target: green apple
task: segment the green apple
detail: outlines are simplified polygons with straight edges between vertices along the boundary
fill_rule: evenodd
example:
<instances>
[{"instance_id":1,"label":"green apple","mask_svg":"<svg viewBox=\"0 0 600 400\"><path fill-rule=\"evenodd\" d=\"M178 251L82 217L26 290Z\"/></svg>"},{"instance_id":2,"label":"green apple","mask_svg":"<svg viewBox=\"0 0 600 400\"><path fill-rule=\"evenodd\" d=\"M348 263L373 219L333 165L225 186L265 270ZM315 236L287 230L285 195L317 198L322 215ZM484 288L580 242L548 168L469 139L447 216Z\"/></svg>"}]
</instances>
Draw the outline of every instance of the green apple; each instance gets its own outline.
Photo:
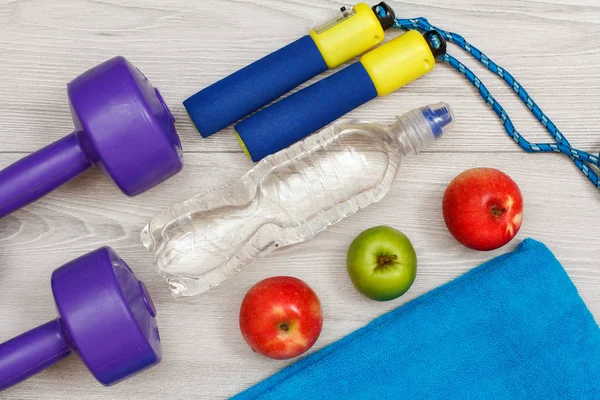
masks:
<instances>
[{"instance_id":1,"label":"green apple","mask_svg":"<svg viewBox=\"0 0 600 400\"><path fill-rule=\"evenodd\" d=\"M386 226L378 226L362 232L350 245L347 256L347 270L352 281L357 290L369 298L380 301L392 300L407 292L415 280L417 271L417 259L414 247L406 235L396 229Z\"/></svg>"}]
</instances>

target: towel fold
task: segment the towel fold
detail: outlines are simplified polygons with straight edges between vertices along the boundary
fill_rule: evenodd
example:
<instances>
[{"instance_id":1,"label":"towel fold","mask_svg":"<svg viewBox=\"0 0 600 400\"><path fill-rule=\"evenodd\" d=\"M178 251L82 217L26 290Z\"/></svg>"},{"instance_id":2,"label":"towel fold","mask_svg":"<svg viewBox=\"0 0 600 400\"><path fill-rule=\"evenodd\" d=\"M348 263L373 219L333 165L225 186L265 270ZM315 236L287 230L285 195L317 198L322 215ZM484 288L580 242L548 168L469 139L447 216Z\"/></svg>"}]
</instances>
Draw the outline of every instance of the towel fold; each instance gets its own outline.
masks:
<instances>
[{"instance_id":1,"label":"towel fold","mask_svg":"<svg viewBox=\"0 0 600 400\"><path fill-rule=\"evenodd\" d=\"M239 395L233 399L546 399L600 399L600 330L562 266L542 243L529 239L521 243L514 252L499 257L375 320L365 327L297 362Z\"/></svg>"}]
</instances>

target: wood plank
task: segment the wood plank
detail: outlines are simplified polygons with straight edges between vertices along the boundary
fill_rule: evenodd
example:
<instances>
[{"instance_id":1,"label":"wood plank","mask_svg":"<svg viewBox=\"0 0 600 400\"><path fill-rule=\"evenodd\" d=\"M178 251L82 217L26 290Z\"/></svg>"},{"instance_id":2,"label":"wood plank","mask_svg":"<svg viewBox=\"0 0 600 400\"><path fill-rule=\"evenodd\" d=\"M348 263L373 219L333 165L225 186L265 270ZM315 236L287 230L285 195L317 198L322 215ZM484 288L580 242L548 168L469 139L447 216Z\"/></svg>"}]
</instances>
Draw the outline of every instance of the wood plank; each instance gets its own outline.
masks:
<instances>
[{"instance_id":1,"label":"wood plank","mask_svg":"<svg viewBox=\"0 0 600 400\"><path fill-rule=\"evenodd\" d=\"M345 2L329 0L206 0L194 2L182 0L0 0L0 168L72 131L65 84L80 73L114 55L125 55L157 85L175 114L185 151L186 170L166 183L133 200L125 196L97 171L88 173L45 198L0 221L0 343L54 317L49 280L52 270L74 258L103 245L112 245L148 285L157 305L165 358L160 366L112 388L99 386L75 356L0 395L1 399L210 399L230 396L287 365L255 356L241 338L237 325L238 308L245 291L260 279L275 275L294 275L308 282L320 295L325 311L325 327L314 351L360 327L376 317L448 281L492 257L513 248L519 240L530 236L546 243L564 265L596 319L600 318L598 192L563 155L525 155L506 135L496 117L461 76L444 66L387 98L378 99L351 113L350 117L387 122L403 112L428 103L447 101L454 107L458 124L453 133L425 153L409 159L388 197L322 233L309 242L283 249L250 266L212 293L186 300L174 300L152 266L152 257L139 244L139 232L153 215L178 201L234 181L253 165L241 153L231 128L203 141L190 123L181 102L191 94L308 32L311 27L331 18ZM600 49L600 4L594 0L509 0L501 2L423 0L390 3L401 17L427 16L431 23L460 33L518 78L576 147L596 153L600 151L600 132L593 109L600 100ZM526 201L525 222L517 240L501 250L485 254L466 250L451 238L441 219L440 202L445 186L459 171L478 166L496 167L510 174L521 187ZM378 224L392 225L408 234L419 253L419 274L413 289L401 299L383 304L364 299L353 288L344 269L345 252L352 239L362 230ZM450 51L474 70L509 112L517 128L532 141L545 142L549 137L504 84L452 46Z\"/></svg>"}]
</instances>

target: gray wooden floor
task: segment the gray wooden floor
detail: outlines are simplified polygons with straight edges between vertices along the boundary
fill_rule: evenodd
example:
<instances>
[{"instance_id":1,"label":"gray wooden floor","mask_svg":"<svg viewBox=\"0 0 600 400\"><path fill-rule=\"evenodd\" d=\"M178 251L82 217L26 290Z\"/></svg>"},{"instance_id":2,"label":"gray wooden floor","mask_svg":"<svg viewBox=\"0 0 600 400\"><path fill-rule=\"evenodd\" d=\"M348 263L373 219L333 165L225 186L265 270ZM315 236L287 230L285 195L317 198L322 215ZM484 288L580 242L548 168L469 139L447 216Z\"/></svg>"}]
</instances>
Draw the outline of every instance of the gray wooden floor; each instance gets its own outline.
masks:
<instances>
[{"instance_id":1,"label":"gray wooden floor","mask_svg":"<svg viewBox=\"0 0 600 400\"><path fill-rule=\"evenodd\" d=\"M171 204L235 180L252 166L241 151L230 129L204 141L193 128L181 104L190 94L308 32L311 27L330 18L342 2L313 0L201 0L0 0L0 168L72 131L65 86L67 82L85 70L113 56L124 55L137 65L161 91L176 117L185 152L186 170L166 183L133 200L124 196L98 172L90 172L40 201L0 221L0 342L54 318L49 281L53 269L80 255L104 245L113 246L147 284L157 305L165 358L160 366L109 389L97 384L76 356L1 394L1 399L152 399L225 398L281 369L287 362L270 361L252 353L239 334L236 314L245 291L260 279L275 275L294 275L308 282L321 297L325 315L324 329L315 350L359 328L377 316L444 283L496 255L514 248L518 241L492 253L471 252L454 241L445 228L439 207L446 183L463 170L479 166L499 168L515 178L525 196L525 221L518 238L532 237L545 242L561 260L593 314L600 319L600 193L561 155L526 155L508 139L499 121L464 79L443 64L425 78L384 99L378 99L354 112L353 116L384 122L403 112L432 102L447 101L455 108L457 124L454 132L426 153L408 160L388 198L318 235L313 241L280 251L251 266L217 290L190 300L174 300L152 266L152 257L139 244L139 232L152 216ZM600 126L597 115L600 102L600 6L596 0L564 0L493 1L463 0L403 2L389 2L402 17L426 16L434 24L459 32L516 76L577 148L600 152ZM405 232L412 240L420 257L418 279L408 295L383 305L363 298L354 290L345 272L345 250L360 231L378 224L388 224ZM481 78L512 115L519 130L534 141L546 141L548 137L508 88L484 71ZM462 52L451 46L452 53L467 61Z\"/></svg>"}]
</instances>

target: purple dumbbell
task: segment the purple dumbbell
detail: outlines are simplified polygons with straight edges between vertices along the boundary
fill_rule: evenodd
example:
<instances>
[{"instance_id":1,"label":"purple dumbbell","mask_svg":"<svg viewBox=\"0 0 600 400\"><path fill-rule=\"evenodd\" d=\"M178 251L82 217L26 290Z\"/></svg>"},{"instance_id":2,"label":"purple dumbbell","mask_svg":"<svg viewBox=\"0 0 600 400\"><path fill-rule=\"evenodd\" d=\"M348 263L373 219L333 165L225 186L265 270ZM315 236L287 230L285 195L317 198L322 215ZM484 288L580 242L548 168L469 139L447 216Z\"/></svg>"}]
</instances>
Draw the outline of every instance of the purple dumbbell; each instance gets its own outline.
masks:
<instances>
[{"instance_id":1,"label":"purple dumbbell","mask_svg":"<svg viewBox=\"0 0 600 400\"><path fill-rule=\"evenodd\" d=\"M105 247L72 261L54 271L51 280L52 289L58 312L58 318L0 345L0 391L28 378L76 351L96 379L105 385L111 385L160 362L162 355L154 305L143 283L137 280L129 267L111 248Z\"/></svg>"},{"instance_id":2,"label":"purple dumbbell","mask_svg":"<svg viewBox=\"0 0 600 400\"><path fill-rule=\"evenodd\" d=\"M116 57L97 66L79 76L68 85L68 92L75 129L73 133L13 164L0 172L0 218L40 198L95 165L112 178L118 187L129 196L137 195L155 186L181 170L181 145L174 124L174 119L159 93L139 70L122 57Z\"/></svg>"}]
</instances>

